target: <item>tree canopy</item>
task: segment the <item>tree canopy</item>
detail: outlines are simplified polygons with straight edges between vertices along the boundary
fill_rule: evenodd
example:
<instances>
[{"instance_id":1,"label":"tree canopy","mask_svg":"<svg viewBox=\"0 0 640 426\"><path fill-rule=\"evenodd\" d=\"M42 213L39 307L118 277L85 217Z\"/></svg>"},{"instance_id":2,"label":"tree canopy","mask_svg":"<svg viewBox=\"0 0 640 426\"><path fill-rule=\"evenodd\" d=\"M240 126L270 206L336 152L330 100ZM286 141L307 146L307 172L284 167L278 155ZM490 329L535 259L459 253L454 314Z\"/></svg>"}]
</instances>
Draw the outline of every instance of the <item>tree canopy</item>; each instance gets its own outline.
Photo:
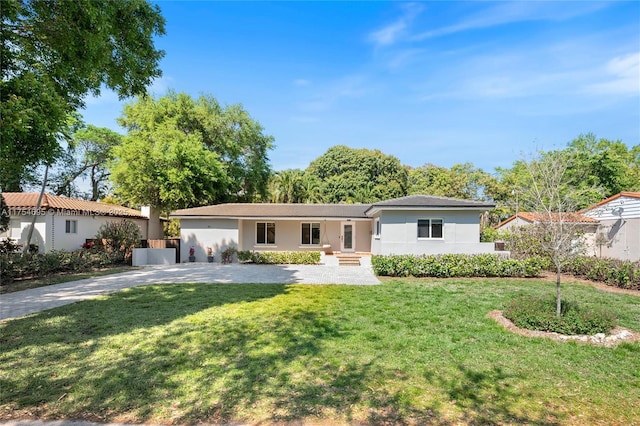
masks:
<instances>
[{"instance_id":1,"label":"tree canopy","mask_svg":"<svg viewBox=\"0 0 640 426\"><path fill-rule=\"evenodd\" d=\"M356 149L345 146L334 146L321 156L311 162L305 173L311 179L316 178L321 187L324 201L330 203L350 202L355 203L361 202L366 203L403 196L407 194L408 180L408 174L407 170L396 157L385 154L378 150Z\"/></svg>"},{"instance_id":2,"label":"tree canopy","mask_svg":"<svg viewBox=\"0 0 640 426\"><path fill-rule=\"evenodd\" d=\"M0 101L3 111L0 123L0 167L4 171L0 176L0 187L5 191L19 191L27 173L40 164L51 165L62 152L59 141L60 134L66 134L68 115L83 105L83 98L90 93L98 96L102 87L111 88L122 98L143 93L152 80L161 75L158 65L164 53L154 47L153 36L164 34L164 21L158 8L144 0L128 0L101 2L89 0L66 1L24 0L2 0L0 35L2 42L1 50Z\"/></svg>"},{"instance_id":3,"label":"tree canopy","mask_svg":"<svg viewBox=\"0 0 640 426\"><path fill-rule=\"evenodd\" d=\"M113 156L113 148L121 143L122 139L121 135L107 128L100 128L92 125L88 125L77 130L70 141L66 150L56 165L58 170L50 180L49 187L56 195L65 195L71 197L79 197L95 201L102 198L108 194L108 183L109 173L106 166ZM77 183L78 178L88 180L90 187L90 192L86 194L82 193Z\"/></svg>"},{"instance_id":4,"label":"tree canopy","mask_svg":"<svg viewBox=\"0 0 640 426\"><path fill-rule=\"evenodd\" d=\"M129 131L122 143L114 149L114 158L110 166L116 195L132 204L149 204L166 210L233 201L243 202L266 198L271 170L268 161L268 151L273 147L273 137L263 134L263 129L240 105L222 106L211 96L204 96L194 99L187 94L171 92L165 96L157 98L145 97L126 105L119 122Z\"/></svg>"},{"instance_id":5,"label":"tree canopy","mask_svg":"<svg viewBox=\"0 0 640 426\"><path fill-rule=\"evenodd\" d=\"M480 169L475 167L470 163L456 164L449 169L429 164L409 170L409 194L427 194L437 196L465 199L478 200L483 200L487 196L485 188L493 178L491 176Z\"/></svg>"}]
</instances>

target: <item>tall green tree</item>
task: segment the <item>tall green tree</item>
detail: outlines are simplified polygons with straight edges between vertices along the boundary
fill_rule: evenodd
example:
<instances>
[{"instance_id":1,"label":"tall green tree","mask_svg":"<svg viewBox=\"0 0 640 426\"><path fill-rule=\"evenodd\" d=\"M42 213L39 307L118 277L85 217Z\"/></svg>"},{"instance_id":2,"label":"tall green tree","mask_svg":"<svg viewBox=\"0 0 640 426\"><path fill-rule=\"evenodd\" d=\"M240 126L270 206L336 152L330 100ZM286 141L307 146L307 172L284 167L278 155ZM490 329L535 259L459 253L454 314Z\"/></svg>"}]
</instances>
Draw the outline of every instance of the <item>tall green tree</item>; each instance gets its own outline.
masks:
<instances>
[{"instance_id":1,"label":"tall green tree","mask_svg":"<svg viewBox=\"0 0 640 426\"><path fill-rule=\"evenodd\" d=\"M475 167L471 163L455 164L450 169L430 164L426 164L422 167L409 169L409 194L427 194L431 195L464 199L479 200L485 200L489 195L486 188L494 178L480 169Z\"/></svg>"},{"instance_id":2,"label":"tall green tree","mask_svg":"<svg viewBox=\"0 0 640 426\"><path fill-rule=\"evenodd\" d=\"M320 182L325 202L333 203L348 202L362 202L366 203L398 197L407 195L408 181L408 174L407 170L396 157L385 154L378 150L356 149L345 146L334 146L321 156L311 162L305 173L311 177L315 177Z\"/></svg>"},{"instance_id":3,"label":"tall green tree","mask_svg":"<svg viewBox=\"0 0 640 426\"><path fill-rule=\"evenodd\" d=\"M143 93L152 80L161 74L158 65L164 53L154 47L153 36L164 34L164 21L158 8L144 0L128 0L101 2L90 0L62 1L32 0L2 0L0 11L0 38L2 42L0 53L0 103L3 107L0 122L0 170L0 188L5 191L19 191L30 171L41 164L52 165L62 152L59 136L65 133L68 115L83 105L83 100L88 93L98 95L105 86L117 92L121 98Z\"/></svg>"},{"instance_id":4,"label":"tall green tree","mask_svg":"<svg viewBox=\"0 0 640 426\"><path fill-rule=\"evenodd\" d=\"M606 139L598 139L594 134L590 133L585 135L581 135L569 143L564 153L572 158L573 167L569 173L578 177L581 188L602 188L606 197L625 191L633 191L640 190L640 159L637 154L640 150L640 144L630 149L620 140L613 141ZM594 194L590 202L600 201L595 197L601 196L599 192Z\"/></svg>"},{"instance_id":5,"label":"tall green tree","mask_svg":"<svg viewBox=\"0 0 640 426\"><path fill-rule=\"evenodd\" d=\"M4 232L9 228L10 220L10 216L7 205L4 198L0 192L0 233Z\"/></svg>"},{"instance_id":6,"label":"tall green tree","mask_svg":"<svg viewBox=\"0 0 640 426\"><path fill-rule=\"evenodd\" d=\"M63 195L83 198L95 201L107 195L109 174L107 165L113 156L113 148L119 145L122 141L123 136L107 128L100 128L89 124L75 132L69 145L58 164L58 171L50 180L49 187L57 195ZM87 180L90 186L90 192L85 194L78 188L78 179Z\"/></svg>"},{"instance_id":7,"label":"tall green tree","mask_svg":"<svg viewBox=\"0 0 640 426\"><path fill-rule=\"evenodd\" d=\"M222 198L224 190L227 185L227 178L219 155L205 148L199 135L194 133L185 133L176 128L172 121L157 124L152 131L143 130L132 132L118 145L113 150L113 159L109 167L111 171L111 179L114 183L116 196L131 205L150 205L166 211L212 203Z\"/></svg>"},{"instance_id":8,"label":"tall green tree","mask_svg":"<svg viewBox=\"0 0 640 426\"><path fill-rule=\"evenodd\" d=\"M159 98L145 97L126 105L119 121L128 131L123 143L114 150L114 159L111 164L112 178L116 194L126 201L135 204L147 204L166 209L184 208L216 203L235 201L240 202L266 199L271 171L268 160L268 152L273 146L273 137L263 134L263 128L239 105L223 107L211 96L202 96L194 100L189 95L172 92Z\"/></svg>"}]
</instances>

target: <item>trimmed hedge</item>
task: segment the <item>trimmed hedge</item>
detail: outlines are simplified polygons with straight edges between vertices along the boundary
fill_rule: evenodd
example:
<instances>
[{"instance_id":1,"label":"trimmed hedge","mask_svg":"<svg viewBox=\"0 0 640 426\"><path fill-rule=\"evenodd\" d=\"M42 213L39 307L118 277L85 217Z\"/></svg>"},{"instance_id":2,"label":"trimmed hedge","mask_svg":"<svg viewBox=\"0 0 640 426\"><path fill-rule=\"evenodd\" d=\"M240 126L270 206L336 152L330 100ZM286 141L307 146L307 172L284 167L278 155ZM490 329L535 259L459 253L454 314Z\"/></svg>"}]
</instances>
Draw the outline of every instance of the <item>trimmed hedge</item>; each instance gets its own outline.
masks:
<instances>
[{"instance_id":1,"label":"trimmed hedge","mask_svg":"<svg viewBox=\"0 0 640 426\"><path fill-rule=\"evenodd\" d=\"M316 264L320 262L320 252L314 251L266 251L262 252L250 251L239 251L237 255L240 262L260 264Z\"/></svg>"},{"instance_id":2,"label":"trimmed hedge","mask_svg":"<svg viewBox=\"0 0 640 426\"><path fill-rule=\"evenodd\" d=\"M562 272L574 275L575 276L605 283L612 286L627 289L640 290L640 262L635 262L604 258L585 257L581 256L573 259L563 265Z\"/></svg>"},{"instance_id":3,"label":"trimmed hedge","mask_svg":"<svg viewBox=\"0 0 640 426\"><path fill-rule=\"evenodd\" d=\"M544 297L524 295L510 301L505 308L503 315L519 327L531 330L555 332L567 335L591 335L599 333L607 333L616 327L617 319L615 315L605 310L593 308L582 308L575 302L561 300L561 317L556 317L556 298L552 296Z\"/></svg>"},{"instance_id":4,"label":"trimmed hedge","mask_svg":"<svg viewBox=\"0 0 640 426\"><path fill-rule=\"evenodd\" d=\"M2 285L8 284L17 279L26 278L38 278L57 273L72 272L84 272L113 265L123 264L121 254L97 249L84 249L70 252L62 251L51 251L44 254L23 254L13 253L0 255L0 273Z\"/></svg>"},{"instance_id":5,"label":"trimmed hedge","mask_svg":"<svg viewBox=\"0 0 640 426\"><path fill-rule=\"evenodd\" d=\"M372 256L372 264L375 274L381 276L404 277L410 276L417 277L437 277L441 278L450 277L534 277L539 276L541 272L548 264L541 258L537 257L521 260L508 259L494 254L467 255L463 254L446 254L444 255L392 255L386 256L376 255Z\"/></svg>"}]
</instances>

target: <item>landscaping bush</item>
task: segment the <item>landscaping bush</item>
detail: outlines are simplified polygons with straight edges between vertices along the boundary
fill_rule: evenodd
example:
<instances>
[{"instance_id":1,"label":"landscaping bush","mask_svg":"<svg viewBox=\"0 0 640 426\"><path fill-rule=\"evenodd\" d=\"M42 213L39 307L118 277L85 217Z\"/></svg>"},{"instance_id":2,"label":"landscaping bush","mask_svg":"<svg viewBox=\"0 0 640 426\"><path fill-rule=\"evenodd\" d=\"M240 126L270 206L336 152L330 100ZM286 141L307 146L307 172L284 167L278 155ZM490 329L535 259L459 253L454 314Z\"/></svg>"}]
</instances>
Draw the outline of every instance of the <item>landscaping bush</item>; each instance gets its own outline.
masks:
<instances>
[{"instance_id":1,"label":"landscaping bush","mask_svg":"<svg viewBox=\"0 0 640 426\"><path fill-rule=\"evenodd\" d=\"M320 252L308 251L267 251L263 252L249 251L238 251L238 257L239 261L260 264L316 264L320 262Z\"/></svg>"},{"instance_id":2,"label":"landscaping bush","mask_svg":"<svg viewBox=\"0 0 640 426\"><path fill-rule=\"evenodd\" d=\"M531 330L555 332L567 335L593 335L599 333L609 333L616 325L617 319L615 315L605 310L593 308L582 308L575 302L562 300L561 317L556 317L556 300L555 296L540 297L525 295L512 300L508 303L503 313L504 317L509 319L518 327Z\"/></svg>"},{"instance_id":3,"label":"landscaping bush","mask_svg":"<svg viewBox=\"0 0 640 426\"><path fill-rule=\"evenodd\" d=\"M0 275L2 279L2 285L10 283L17 279L28 278L38 278L57 273L84 272L113 265L122 264L123 260L119 253L106 251L98 249L84 249L71 252L61 251L53 251L43 254L28 254L12 253L0 255Z\"/></svg>"},{"instance_id":4,"label":"landscaping bush","mask_svg":"<svg viewBox=\"0 0 640 426\"><path fill-rule=\"evenodd\" d=\"M372 256L372 264L375 274L381 276L405 277L409 276L422 277L531 277L539 276L546 263L542 258L536 257L520 260L508 259L492 254L471 255L457 254L446 254L444 255L394 255L384 256L376 255Z\"/></svg>"},{"instance_id":5,"label":"landscaping bush","mask_svg":"<svg viewBox=\"0 0 640 426\"><path fill-rule=\"evenodd\" d=\"M140 246L142 237L140 229L133 221L126 219L116 222L109 222L102 225L99 229L95 237L96 244L103 246L106 251L119 254L123 262L130 260L133 248Z\"/></svg>"},{"instance_id":6,"label":"landscaping bush","mask_svg":"<svg viewBox=\"0 0 640 426\"><path fill-rule=\"evenodd\" d=\"M612 259L608 259L580 256L572 259L564 265L562 271L573 275L595 281L603 282L613 286L629 289L640 290L640 262L635 262Z\"/></svg>"}]
</instances>

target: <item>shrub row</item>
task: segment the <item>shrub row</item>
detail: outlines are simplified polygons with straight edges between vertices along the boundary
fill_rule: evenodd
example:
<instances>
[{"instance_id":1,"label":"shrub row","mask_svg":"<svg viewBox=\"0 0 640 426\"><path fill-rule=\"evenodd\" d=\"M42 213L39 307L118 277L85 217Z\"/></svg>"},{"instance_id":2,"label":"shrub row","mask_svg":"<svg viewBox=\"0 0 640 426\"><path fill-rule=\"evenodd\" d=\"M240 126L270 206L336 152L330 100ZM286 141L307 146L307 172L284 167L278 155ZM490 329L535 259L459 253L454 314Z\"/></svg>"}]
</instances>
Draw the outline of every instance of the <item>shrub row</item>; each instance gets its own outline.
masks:
<instances>
[{"instance_id":1,"label":"shrub row","mask_svg":"<svg viewBox=\"0 0 640 426\"><path fill-rule=\"evenodd\" d=\"M405 277L409 276L418 277L532 277L539 276L542 270L547 266L545 261L538 257L521 260L508 259L492 254L469 255L459 254L447 254L443 255L394 255L384 256L376 255L372 256L372 264L375 274L382 276Z\"/></svg>"},{"instance_id":2,"label":"shrub row","mask_svg":"<svg viewBox=\"0 0 640 426\"><path fill-rule=\"evenodd\" d=\"M28 254L24 255L13 253L4 254L0 256L0 275L2 279L2 285L10 283L16 279L23 278L35 278L44 277L55 273L68 272L84 272L117 264L121 264L123 260L121 254L116 252L109 252L98 249L84 249L70 252L62 251L51 251L44 254Z\"/></svg>"},{"instance_id":3,"label":"shrub row","mask_svg":"<svg viewBox=\"0 0 640 426\"><path fill-rule=\"evenodd\" d=\"M580 308L577 303L563 300L561 304L561 317L556 317L556 300L554 296L540 297L525 295L512 300L506 306L503 315L519 327L531 330L555 332L567 335L593 335L599 333L607 333L615 328L617 320L615 315L605 310L592 308Z\"/></svg>"},{"instance_id":4,"label":"shrub row","mask_svg":"<svg viewBox=\"0 0 640 426\"><path fill-rule=\"evenodd\" d=\"M612 259L606 259L590 257L576 257L563 265L562 271L575 276L605 283L612 286L628 289L640 290L640 262L635 262Z\"/></svg>"},{"instance_id":5,"label":"shrub row","mask_svg":"<svg viewBox=\"0 0 640 426\"><path fill-rule=\"evenodd\" d=\"M249 251L239 251L237 255L240 262L247 262L259 264L316 264L320 262L320 252L308 251L303 251L299 252L295 251L267 251L263 252Z\"/></svg>"}]
</instances>

